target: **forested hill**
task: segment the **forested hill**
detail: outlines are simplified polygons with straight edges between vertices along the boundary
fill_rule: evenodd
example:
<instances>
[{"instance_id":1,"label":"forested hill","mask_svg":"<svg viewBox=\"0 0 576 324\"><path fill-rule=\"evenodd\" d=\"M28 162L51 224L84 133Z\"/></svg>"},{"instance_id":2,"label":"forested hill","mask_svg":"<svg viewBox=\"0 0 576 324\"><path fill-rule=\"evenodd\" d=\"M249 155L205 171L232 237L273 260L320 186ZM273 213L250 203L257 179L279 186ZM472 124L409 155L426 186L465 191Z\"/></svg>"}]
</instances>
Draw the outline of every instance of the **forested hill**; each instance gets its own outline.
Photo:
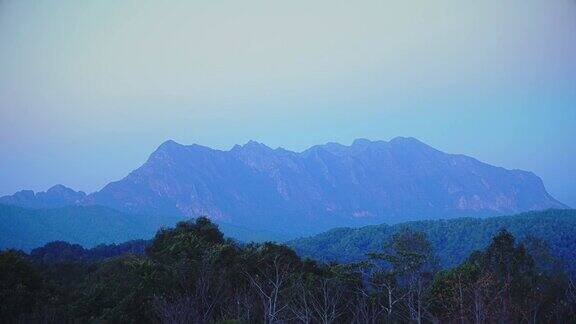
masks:
<instances>
[{"instance_id":1,"label":"forested hill","mask_svg":"<svg viewBox=\"0 0 576 324\"><path fill-rule=\"evenodd\" d=\"M160 230L152 241L135 241L120 245L104 246L89 250L63 242L54 242L27 254L13 250L0 251L0 320L4 323L378 323L576 323L576 278L562 269L543 241L535 238L520 243L506 230L499 231L482 251L473 253L457 266L442 270L437 267L437 260L430 242L424 233L407 230L397 232L386 241L385 248L378 249L359 263L345 264L320 263L300 257L289 247L272 243L240 245L229 239L207 218L201 217L193 221L179 223L173 228Z\"/></svg>"},{"instance_id":2,"label":"forested hill","mask_svg":"<svg viewBox=\"0 0 576 324\"><path fill-rule=\"evenodd\" d=\"M384 242L393 234L404 228L425 232L443 266L452 266L459 263L473 251L485 248L494 234L500 229L505 228L521 240L529 235L545 240L550 246L553 253L565 262L568 267L576 268L576 258L576 209L551 209L545 211L524 213L510 216L503 216L483 219L475 218L463 218L444 220L417 221L391 225L378 225L359 228L337 228L311 237L294 240L287 243L292 247L302 256L310 257L317 260L346 262L364 259L367 253L381 249Z\"/></svg>"},{"instance_id":3,"label":"forested hill","mask_svg":"<svg viewBox=\"0 0 576 324\"><path fill-rule=\"evenodd\" d=\"M138 239L151 239L157 231L163 227L172 226L178 222L187 219L179 215L142 215L125 213L104 206L70 206L57 208L35 209L24 208L0 204L0 249L13 248L29 251L52 241L64 241L90 248L102 244L122 243L128 241ZM223 232L230 237L242 241L255 241L282 240L282 235L276 233L251 229L224 223L218 223Z\"/></svg>"},{"instance_id":4,"label":"forested hill","mask_svg":"<svg viewBox=\"0 0 576 324\"><path fill-rule=\"evenodd\" d=\"M156 217L140 217L140 215L130 215L103 206L71 206L59 208L43 209L30 209L4 205L0 205L0 248L14 248L28 251L52 241L65 241L78 244L87 247L92 247L99 244L120 243L131 240L144 238L150 239L160 227L173 225L180 219L171 219Z\"/></svg>"}]
</instances>

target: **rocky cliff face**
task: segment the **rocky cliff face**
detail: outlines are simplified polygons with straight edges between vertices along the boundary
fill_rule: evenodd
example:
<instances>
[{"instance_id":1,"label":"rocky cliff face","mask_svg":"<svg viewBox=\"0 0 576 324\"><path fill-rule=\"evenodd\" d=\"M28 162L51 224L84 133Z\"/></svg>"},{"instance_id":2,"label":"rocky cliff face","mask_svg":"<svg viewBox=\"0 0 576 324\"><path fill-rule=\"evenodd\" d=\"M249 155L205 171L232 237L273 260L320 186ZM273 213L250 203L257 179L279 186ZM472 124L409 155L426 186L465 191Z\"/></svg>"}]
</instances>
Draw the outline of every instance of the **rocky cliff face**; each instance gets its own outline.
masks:
<instances>
[{"instance_id":1,"label":"rocky cliff face","mask_svg":"<svg viewBox=\"0 0 576 324\"><path fill-rule=\"evenodd\" d=\"M350 226L441 217L492 215L514 213L523 211L565 207L547 193L540 178L530 172L495 167L466 156L443 153L413 138L396 138L388 142L359 139L349 146L332 143L315 146L301 153L272 148L253 141L225 152L197 145L186 146L170 141L165 142L151 155L146 163L123 179L109 184L101 190L82 199L82 204L99 204L130 212L145 213L179 214L188 217L204 214L218 220L252 227L305 233L336 226Z\"/></svg>"},{"instance_id":2,"label":"rocky cliff face","mask_svg":"<svg viewBox=\"0 0 576 324\"><path fill-rule=\"evenodd\" d=\"M531 210L566 207L547 193L540 178L530 172L504 169L486 164L470 157L443 153L413 138L396 138L388 142L359 139L349 146L332 143L315 146L303 152L274 149L253 141L241 146L237 145L227 152L197 145L181 145L173 141L167 141L151 154L147 162L120 181L110 183L101 190L89 195L58 185L44 192L21 191L13 195L0 198L0 203L31 208L51 208L72 205L101 205L132 213L193 217L203 214L219 221L259 229L288 231L294 234L305 234L336 226L350 226L424 219L508 214Z\"/></svg>"}]
</instances>

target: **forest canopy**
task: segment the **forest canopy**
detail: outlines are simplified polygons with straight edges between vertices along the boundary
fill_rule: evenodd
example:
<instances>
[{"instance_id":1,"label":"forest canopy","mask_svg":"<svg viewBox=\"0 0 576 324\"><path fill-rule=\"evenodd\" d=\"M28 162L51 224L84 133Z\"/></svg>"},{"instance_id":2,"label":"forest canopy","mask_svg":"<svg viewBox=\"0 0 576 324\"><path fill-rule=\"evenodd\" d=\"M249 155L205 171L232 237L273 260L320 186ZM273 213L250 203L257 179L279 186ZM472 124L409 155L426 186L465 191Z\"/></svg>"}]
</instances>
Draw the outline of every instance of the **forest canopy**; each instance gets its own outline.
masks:
<instances>
[{"instance_id":1,"label":"forest canopy","mask_svg":"<svg viewBox=\"0 0 576 324\"><path fill-rule=\"evenodd\" d=\"M241 245L225 237L209 219L201 217L192 222L180 222L173 228L161 229L151 242L137 241L118 246L101 246L97 252L63 242L55 242L27 254L12 249L0 252L0 317L10 322L27 321L62 322L68 321L145 323L149 322L184 323L262 322L327 323L340 322L363 323L390 322L568 322L576 320L576 287L560 261L551 253L547 243L535 237L526 238L520 242L508 230L500 230L493 236L485 249L471 253L466 259L454 267L442 268L426 233L410 229L400 230L381 243L379 247L357 262L345 263L321 263L300 257L288 246L268 242Z\"/></svg>"}]
</instances>

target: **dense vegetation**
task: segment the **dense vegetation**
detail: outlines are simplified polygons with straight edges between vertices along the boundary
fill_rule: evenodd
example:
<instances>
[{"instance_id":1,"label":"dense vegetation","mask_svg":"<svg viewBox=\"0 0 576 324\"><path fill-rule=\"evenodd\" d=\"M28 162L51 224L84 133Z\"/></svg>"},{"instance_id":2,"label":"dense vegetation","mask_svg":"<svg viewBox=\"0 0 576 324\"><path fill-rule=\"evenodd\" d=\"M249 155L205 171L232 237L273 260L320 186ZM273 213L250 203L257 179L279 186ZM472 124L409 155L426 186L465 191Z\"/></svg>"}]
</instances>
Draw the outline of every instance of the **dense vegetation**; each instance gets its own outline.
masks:
<instances>
[{"instance_id":1,"label":"dense vegetation","mask_svg":"<svg viewBox=\"0 0 576 324\"><path fill-rule=\"evenodd\" d=\"M28 255L14 250L0 251L0 318L7 322L26 321L59 322L113 322L141 323L154 322L177 323L267 323L290 322L314 323L447 322L574 322L576 318L576 287L543 241L532 237L519 244L507 230L498 231L484 250L475 252L455 267L440 271L434 250L425 233L406 229L396 232L359 262L346 264L320 264L308 259L301 259L290 247L270 243L239 245L223 236L218 227L205 218L199 218L194 222L181 222L174 228L160 230L141 255L142 242L133 242L123 246L103 246L98 249L85 250L78 246L57 242L35 250ZM136 253L117 254L123 250Z\"/></svg>"},{"instance_id":2,"label":"dense vegetation","mask_svg":"<svg viewBox=\"0 0 576 324\"><path fill-rule=\"evenodd\" d=\"M38 263L51 264L56 263L79 262L90 262L99 261L114 257L120 256L124 254L130 254L141 255L145 254L146 247L150 245L151 241L145 240L133 240L119 244L103 244L87 249L77 244L72 244L62 241L53 241L41 247L34 249L30 252L30 257Z\"/></svg>"},{"instance_id":3,"label":"dense vegetation","mask_svg":"<svg viewBox=\"0 0 576 324\"><path fill-rule=\"evenodd\" d=\"M438 257L442 267L456 266L474 251L483 249L489 244L492 237L502 228L506 229L520 240L530 236L541 238L549 245L554 255L565 262L571 271L576 271L576 210L552 210L524 213L516 215L487 218L462 218L443 220L416 221L393 225L384 225L368 226L356 229L350 228L339 228L307 238L290 241L288 244L297 251L299 255L322 261L352 262L364 259L367 253L380 249L383 242L389 239L393 234L406 228L416 231L421 231L425 233L432 244L435 253Z\"/></svg>"}]
</instances>

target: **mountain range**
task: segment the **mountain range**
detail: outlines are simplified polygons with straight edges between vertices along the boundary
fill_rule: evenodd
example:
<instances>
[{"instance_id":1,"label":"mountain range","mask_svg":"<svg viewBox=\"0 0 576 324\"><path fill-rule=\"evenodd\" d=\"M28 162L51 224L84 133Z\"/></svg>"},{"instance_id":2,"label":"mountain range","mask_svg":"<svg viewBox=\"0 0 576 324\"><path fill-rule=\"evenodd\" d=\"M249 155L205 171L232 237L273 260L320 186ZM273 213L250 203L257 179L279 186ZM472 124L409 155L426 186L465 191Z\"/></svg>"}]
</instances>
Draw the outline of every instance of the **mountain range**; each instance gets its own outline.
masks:
<instances>
[{"instance_id":1,"label":"mountain range","mask_svg":"<svg viewBox=\"0 0 576 324\"><path fill-rule=\"evenodd\" d=\"M59 185L44 192L21 191L13 195L0 197L0 203L29 208L53 208L71 205L78 206L100 205L143 217L147 215L168 215L182 219L205 215L217 221L249 228L282 232L294 236L316 233L337 226L356 226L437 218L450 218L464 216L488 216L510 214L527 211L566 207L547 192L541 179L531 172L495 167L464 155L443 153L413 138L398 137L388 141L355 140L350 146L333 143L314 146L302 152L295 152L280 148L273 149L263 144L252 141L225 151L198 145L182 145L170 140L163 143L152 153L144 164L119 181L111 182L99 191L87 195Z\"/></svg>"}]
</instances>

